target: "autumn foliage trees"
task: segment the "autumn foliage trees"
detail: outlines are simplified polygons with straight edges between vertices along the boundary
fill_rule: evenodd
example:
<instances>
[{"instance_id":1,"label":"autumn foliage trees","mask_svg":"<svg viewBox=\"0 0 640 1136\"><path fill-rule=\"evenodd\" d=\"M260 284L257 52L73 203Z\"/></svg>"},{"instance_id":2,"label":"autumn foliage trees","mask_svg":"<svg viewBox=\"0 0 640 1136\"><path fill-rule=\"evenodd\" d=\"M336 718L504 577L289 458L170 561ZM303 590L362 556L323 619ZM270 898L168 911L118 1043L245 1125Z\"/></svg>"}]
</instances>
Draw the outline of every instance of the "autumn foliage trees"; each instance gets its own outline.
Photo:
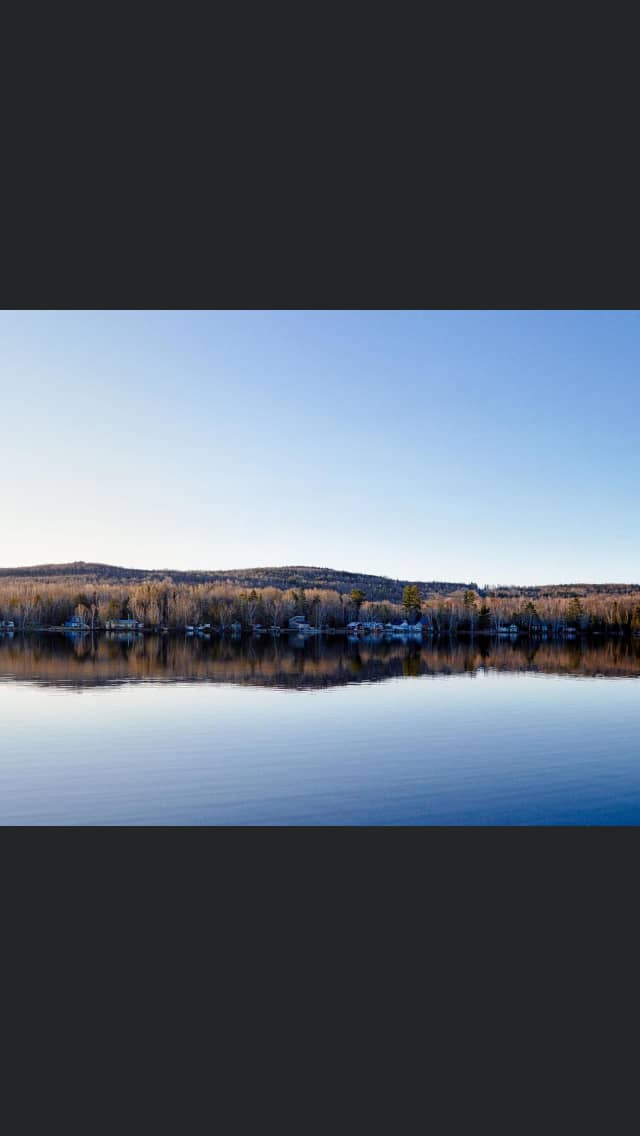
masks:
<instances>
[{"instance_id":1,"label":"autumn foliage trees","mask_svg":"<svg viewBox=\"0 0 640 1136\"><path fill-rule=\"evenodd\" d=\"M247 587L230 583L180 582L170 577L133 581L54 577L41 580L31 576L13 578L0 575L0 620L13 620L18 629L61 626L75 613L90 628L100 628L109 619L133 617L147 628L179 629L191 624L209 623L213 631L226 632L237 622L246 630L255 625L284 627L293 615L303 615L314 627L340 629L353 619L386 623L420 619L428 632L447 636L497 633L501 627L515 625L522 634L556 637L571 629L577 634L611 634L629 637L640 633L640 587L601 589L586 586L572 592L567 588L482 590L465 586L447 594L429 594L421 584L405 584L401 601L368 594L364 588L336 589L307 587L298 579L288 587Z\"/></svg>"}]
</instances>

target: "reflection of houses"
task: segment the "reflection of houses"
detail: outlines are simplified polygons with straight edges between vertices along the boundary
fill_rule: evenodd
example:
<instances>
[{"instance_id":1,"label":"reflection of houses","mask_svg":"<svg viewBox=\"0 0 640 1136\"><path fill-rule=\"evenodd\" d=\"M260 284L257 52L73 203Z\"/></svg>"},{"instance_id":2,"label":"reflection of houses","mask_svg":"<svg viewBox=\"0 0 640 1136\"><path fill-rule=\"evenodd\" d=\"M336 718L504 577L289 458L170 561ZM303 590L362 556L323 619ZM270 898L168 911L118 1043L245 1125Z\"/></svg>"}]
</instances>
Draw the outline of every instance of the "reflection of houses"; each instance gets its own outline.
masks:
<instances>
[{"instance_id":1,"label":"reflection of houses","mask_svg":"<svg viewBox=\"0 0 640 1136\"><path fill-rule=\"evenodd\" d=\"M89 626L79 615L75 615L65 622L65 629L72 631L89 631Z\"/></svg>"},{"instance_id":2,"label":"reflection of houses","mask_svg":"<svg viewBox=\"0 0 640 1136\"><path fill-rule=\"evenodd\" d=\"M126 632L139 631L143 629L143 623L137 620L130 618L125 619L107 620L105 623L105 628L110 631L122 631Z\"/></svg>"}]
</instances>

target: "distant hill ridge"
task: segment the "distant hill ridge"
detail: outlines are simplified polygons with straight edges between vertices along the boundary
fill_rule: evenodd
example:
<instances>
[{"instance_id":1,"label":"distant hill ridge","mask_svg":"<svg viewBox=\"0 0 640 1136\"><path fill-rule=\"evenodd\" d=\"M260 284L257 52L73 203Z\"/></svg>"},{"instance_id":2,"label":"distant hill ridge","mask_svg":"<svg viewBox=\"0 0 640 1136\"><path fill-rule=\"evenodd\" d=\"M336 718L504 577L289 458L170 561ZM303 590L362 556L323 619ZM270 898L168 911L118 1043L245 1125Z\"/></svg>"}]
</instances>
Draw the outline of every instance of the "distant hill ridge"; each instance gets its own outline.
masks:
<instances>
[{"instance_id":1,"label":"distant hill ridge","mask_svg":"<svg viewBox=\"0 0 640 1136\"><path fill-rule=\"evenodd\" d=\"M521 586L496 586L486 590L479 588L475 582L428 581L397 579L384 576L299 565L208 571L150 570L76 561L69 563L6 568L0 568L0 579L30 580L43 583L64 580L77 580L78 584L86 587L92 583L131 585L150 580L171 580L178 584L226 583L245 588L277 587L283 590L301 586L307 589L330 589L345 594L356 588L361 589L367 599L376 601L385 600L400 602L406 584L418 584L424 599L444 597L468 588L480 594L504 598L585 597L596 594L633 595L640 593L640 584L596 584L580 583Z\"/></svg>"},{"instance_id":2,"label":"distant hill ridge","mask_svg":"<svg viewBox=\"0 0 640 1136\"><path fill-rule=\"evenodd\" d=\"M306 589L331 589L345 594L358 587L364 592L367 599L400 601L405 586L409 583L418 584L425 598L451 594L462 588L476 588L475 583L404 580L355 572L339 571L323 567L291 566L205 571L148 570L77 561L72 563L41 565L0 569L0 578L29 579L43 583L63 579L83 581L84 586L92 582L130 584L139 583L146 580L161 580L170 579L177 583L227 583L247 588L276 587L284 590L302 586Z\"/></svg>"}]
</instances>

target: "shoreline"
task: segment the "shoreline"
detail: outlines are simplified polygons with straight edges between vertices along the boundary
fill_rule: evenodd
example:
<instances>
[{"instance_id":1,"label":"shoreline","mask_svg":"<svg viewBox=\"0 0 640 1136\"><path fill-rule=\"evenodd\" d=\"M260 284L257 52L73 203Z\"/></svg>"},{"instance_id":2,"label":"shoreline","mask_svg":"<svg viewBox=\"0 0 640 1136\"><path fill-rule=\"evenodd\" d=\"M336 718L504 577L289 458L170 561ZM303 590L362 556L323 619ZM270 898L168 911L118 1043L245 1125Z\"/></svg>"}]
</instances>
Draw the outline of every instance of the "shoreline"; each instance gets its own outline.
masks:
<instances>
[{"instance_id":1,"label":"shoreline","mask_svg":"<svg viewBox=\"0 0 640 1136\"><path fill-rule=\"evenodd\" d=\"M440 632L425 630L421 633L409 631L387 631L376 633L350 632L346 628L314 629L302 632L289 628L282 628L275 632L266 629L235 632L214 630L200 631L186 626L169 628L149 627L132 629L76 628L55 625L6 628L0 628L0 638L35 635L60 635L83 638L105 636L120 640L148 636L178 636L203 640L219 639L238 640L288 637L300 639L345 637L355 641L380 642L396 640L419 643L447 640L491 640L512 644L523 641L534 643L554 642L565 643L596 639L609 639L632 640L640 638L640 631L625 632L618 630L576 631L572 633L538 635L522 630L517 633L502 634L489 630L470 631L464 630Z\"/></svg>"}]
</instances>

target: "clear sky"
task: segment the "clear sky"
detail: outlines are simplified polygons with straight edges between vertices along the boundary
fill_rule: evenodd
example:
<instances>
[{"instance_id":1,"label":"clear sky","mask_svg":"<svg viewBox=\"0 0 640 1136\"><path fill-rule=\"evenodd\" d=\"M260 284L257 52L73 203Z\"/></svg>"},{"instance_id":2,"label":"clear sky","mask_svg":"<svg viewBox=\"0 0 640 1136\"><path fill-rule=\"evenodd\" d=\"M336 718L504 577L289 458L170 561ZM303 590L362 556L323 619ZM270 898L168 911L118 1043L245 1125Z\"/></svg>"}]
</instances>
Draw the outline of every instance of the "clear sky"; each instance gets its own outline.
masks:
<instances>
[{"instance_id":1,"label":"clear sky","mask_svg":"<svg viewBox=\"0 0 640 1136\"><path fill-rule=\"evenodd\" d=\"M88 560L150 568L221 568L306 564L417 579L473 580L479 583L640 582L640 528L637 523L640 405L640 318L637 311L326 311L0 312L0 387L2 394L0 566Z\"/></svg>"}]
</instances>

